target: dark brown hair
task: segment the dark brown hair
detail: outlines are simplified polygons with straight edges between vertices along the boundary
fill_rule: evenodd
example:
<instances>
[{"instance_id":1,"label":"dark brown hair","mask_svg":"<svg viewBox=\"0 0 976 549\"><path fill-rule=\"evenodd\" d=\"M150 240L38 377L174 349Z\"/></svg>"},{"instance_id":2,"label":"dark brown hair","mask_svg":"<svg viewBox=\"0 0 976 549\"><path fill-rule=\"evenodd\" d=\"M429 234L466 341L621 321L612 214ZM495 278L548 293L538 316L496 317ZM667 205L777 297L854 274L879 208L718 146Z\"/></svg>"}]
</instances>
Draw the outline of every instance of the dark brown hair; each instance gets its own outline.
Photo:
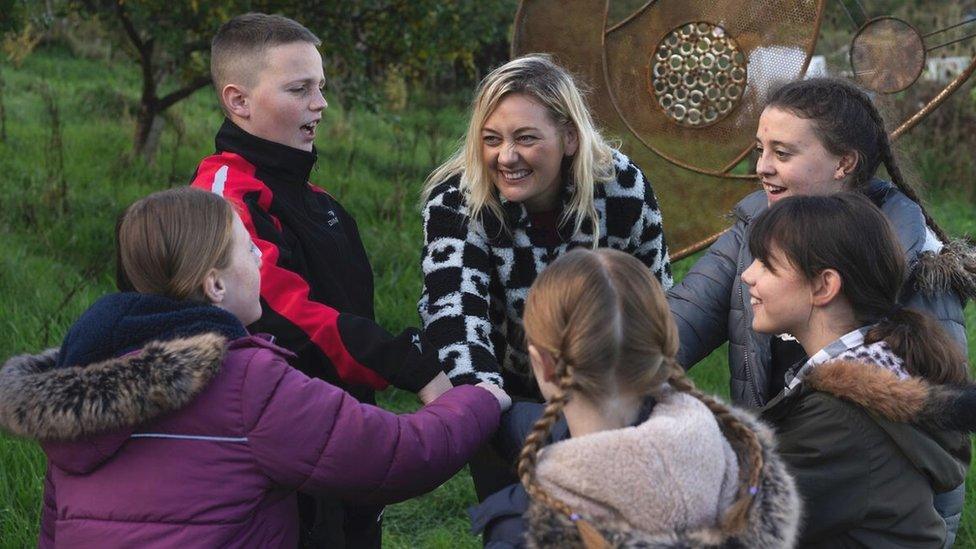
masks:
<instances>
[{"instance_id":1,"label":"dark brown hair","mask_svg":"<svg viewBox=\"0 0 976 549\"><path fill-rule=\"evenodd\" d=\"M298 22L283 16L258 13L248 13L232 18L222 25L213 38L211 45L211 76L219 98L220 91L225 85L233 83L247 83L264 68L263 56L268 48L298 42L307 42L319 47L321 41L318 37Z\"/></svg>"},{"instance_id":2,"label":"dark brown hair","mask_svg":"<svg viewBox=\"0 0 976 549\"><path fill-rule=\"evenodd\" d=\"M213 193L190 187L181 187L152 194L134 203L125 210L117 226L118 283L120 289L162 295L178 300L190 299L203 300L202 285L209 270L226 268L231 259L233 228L235 210L230 203Z\"/></svg>"},{"instance_id":3,"label":"dark brown hair","mask_svg":"<svg viewBox=\"0 0 976 549\"><path fill-rule=\"evenodd\" d=\"M850 190L864 191L876 173L880 165L884 164L894 185L921 208L927 224L941 241L948 242L947 236L925 209L915 189L905 178L895 160L883 118L867 94L849 80L836 78L814 78L789 82L771 94L766 106L781 109L812 122L814 130L825 149L837 156L850 152L856 153L857 161L850 180Z\"/></svg>"},{"instance_id":4,"label":"dark brown hair","mask_svg":"<svg viewBox=\"0 0 976 549\"><path fill-rule=\"evenodd\" d=\"M759 486L763 465L762 450L756 434L734 416L726 405L698 391L675 360L679 346L677 329L671 317L664 291L646 266L633 256L613 249L603 248L595 250L576 249L558 258L537 277L529 291L524 316L525 337L533 345L550 353L555 358L558 391L549 401L542 416L527 438L518 462L519 476L528 493L546 506L573 518L573 511L564 503L547 493L537 481L535 473L537 458L552 425L574 393L596 402L624 391L637 396L649 395L660 398L666 387L697 397L712 411L732 446L740 451L740 483L738 497L722 519L722 529L731 534L745 527L754 497L749 488ZM599 534L585 521L577 519L576 523L587 546L599 545Z\"/></svg>"},{"instance_id":5,"label":"dark brown hair","mask_svg":"<svg viewBox=\"0 0 976 549\"><path fill-rule=\"evenodd\" d=\"M935 320L925 314L900 307L899 302L906 277L906 265L901 247L886 217L871 201L860 193L844 192L826 196L793 196L778 201L753 222L749 238L749 252L769 269L776 270L770 260L773 250L779 250L790 264L808 281L826 269L836 269L842 280L841 292L853 309L856 322L861 326L876 324L865 339L868 344L883 340L904 360L907 372L936 383L961 383L967 380L966 360L958 346Z\"/></svg>"}]
</instances>

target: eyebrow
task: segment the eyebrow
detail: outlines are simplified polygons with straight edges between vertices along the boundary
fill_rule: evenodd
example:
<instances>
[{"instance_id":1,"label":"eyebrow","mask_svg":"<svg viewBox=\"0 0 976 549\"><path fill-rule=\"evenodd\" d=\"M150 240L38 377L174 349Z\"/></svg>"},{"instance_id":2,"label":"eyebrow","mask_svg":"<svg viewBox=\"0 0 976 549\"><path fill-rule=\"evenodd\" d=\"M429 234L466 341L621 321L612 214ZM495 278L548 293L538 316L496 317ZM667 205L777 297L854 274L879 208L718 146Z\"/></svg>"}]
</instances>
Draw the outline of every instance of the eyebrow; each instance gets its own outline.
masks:
<instances>
[{"instance_id":1,"label":"eyebrow","mask_svg":"<svg viewBox=\"0 0 976 549\"><path fill-rule=\"evenodd\" d=\"M513 133L534 132L541 132L538 128L531 126L518 127L520 128L515 129ZM502 133L492 128L486 126L482 128L482 131L486 131L498 134Z\"/></svg>"},{"instance_id":2,"label":"eyebrow","mask_svg":"<svg viewBox=\"0 0 976 549\"><path fill-rule=\"evenodd\" d=\"M324 84L326 82L325 78L318 80L314 78L306 78L302 79L296 79L288 82L286 85L303 84L309 83L313 84L317 84L320 82Z\"/></svg>"},{"instance_id":3,"label":"eyebrow","mask_svg":"<svg viewBox=\"0 0 976 549\"><path fill-rule=\"evenodd\" d=\"M774 140L770 142L770 146L780 146L790 148L794 148L795 146L793 144L782 141ZM758 136L757 136L754 143L761 145L762 143Z\"/></svg>"}]
</instances>

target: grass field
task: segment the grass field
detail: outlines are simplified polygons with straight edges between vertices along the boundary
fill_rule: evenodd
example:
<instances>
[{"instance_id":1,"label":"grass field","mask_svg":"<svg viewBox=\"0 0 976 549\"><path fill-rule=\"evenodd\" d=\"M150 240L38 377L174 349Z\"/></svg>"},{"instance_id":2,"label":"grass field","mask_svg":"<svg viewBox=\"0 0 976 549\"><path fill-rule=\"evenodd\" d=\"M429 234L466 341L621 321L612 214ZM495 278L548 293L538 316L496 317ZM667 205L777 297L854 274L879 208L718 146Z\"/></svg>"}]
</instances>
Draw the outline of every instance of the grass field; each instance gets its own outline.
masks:
<instances>
[{"instance_id":1,"label":"grass field","mask_svg":"<svg viewBox=\"0 0 976 549\"><path fill-rule=\"evenodd\" d=\"M113 290L112 231L116 215L129 202L152 191L187 183L199 158L213 151L212 135L222 120L209 89L178 105L154 166L127 157L134 120L124 106L133 102L138 86L136 69L126 62L106 63L75 59L55 49L36 53L18 70L2 67L6 139L0 142L0 303L0 358L57 345L73 319L98 297ZM334 194L357 219L376 274L376 309L380 322L393 331L418 322L415 304L420 292L419 254L422 239L417 200L420 184L430 169L452 149L464 125L463 106L419 106L400 113L327 111L318 137L319 163L312 180ZM386 514L384 540L387 547L478 547L479 541L469 534L465 508L475 501L468 473L463 472L431 494L390 508ZM44 460L35 444L0 436L0 547L32 547L36 538ZM976 234L973 205L949 194L932 199L933 212L954 234ZM727 393L728 379L724 347L692 371L700 386L720 394ZM970 493L958 546L976 546L976 494ZM391 390L381 396L382 406L402 412L417 407L412 395ZM976 308L967 308L970 340L976 343ZM691 262L676 265L679 278ZM976 477L970 476L969 488L976 487Z\"/></svg>"}]
</instances>

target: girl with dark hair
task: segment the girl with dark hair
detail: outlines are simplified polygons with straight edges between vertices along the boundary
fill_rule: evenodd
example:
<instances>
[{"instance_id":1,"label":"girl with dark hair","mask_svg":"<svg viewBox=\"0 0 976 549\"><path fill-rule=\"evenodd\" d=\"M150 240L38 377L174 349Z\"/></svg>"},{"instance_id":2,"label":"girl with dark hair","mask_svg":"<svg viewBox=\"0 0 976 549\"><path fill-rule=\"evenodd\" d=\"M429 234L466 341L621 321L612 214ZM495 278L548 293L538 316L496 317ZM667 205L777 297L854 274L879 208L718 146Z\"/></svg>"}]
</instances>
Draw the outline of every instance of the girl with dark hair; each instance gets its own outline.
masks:
<instances>
[{"instance_id":1,"label":"girl with dark hair","mask_svg":"<svg viewBox=\"0 0 976 549\"><path fill-rule=\"evenodd\" d=\"M516 437L524 442L517 464L521 483L492 496L474 512L476 528L485 530L485 542L521 546L524 530L530 546L541 547L791 547L794 541L801 509L792 481L774 447L770 431L749 414L697 390L674 359L679 343L661 286L639 260L623 252L604 248L593 251L578 248L556 259L532 284L526 304L524 322L532 372L547 402L540 417L535 403L525 403L513 414L527 413L536 421L526 436ZM555 423L563 415L571 438L547 445Z\"/></svg>"},{"instance_id":2,"label":"girl with dark hair","mask_svg":"<svg viewBox=\"0 0 976 549\"><path fill-rule=\"evenodd\" d=\"M965 434L951 429L963 418L952 405L967 379L966 359L947 333L930 316L902 306L899 301L906 268L901 249L884 215L861 193L843 193L827 196L795 196L778 201L754 221L747 244L754 259L742 275L752 312L751 328L761 334L790 333L809 356L786 371L785 388L761 410L761 417L774 425L781 454L795 477L806 508L801 542L802 546L943 547L947 539L947 526L933 506L934 495L962 484L970 458L970 441Z\"/></svg>"},{"instance_id":3,"label":"girl with dark hair","mask_svg":"<svg viewBox=\"0 0 976 549\"><path fill-rule=\"evenodd\" d=\"M858 191L878 206L893 227L906 269L899 303L934 317L948 333L954 347L965 355L967 349L963 312L963 301L976 295L976 253L962 241L951 241L925 210L912 186L905 180L895 160L883 120L868 96L853 84L841 79L817 78L789 83L772 94L760 120L756 135L757 169L763 188L745 198L733 208L734 224L668 293L670 307L679 330L681 345L677 361L689 369L726 341L729 345L730 390L733 402L758 409L783 388L785 371L806 354L789 334L760 334L751 328L753 319L746 286L739 277L754 260L747 245L754 219L776 201L789 196L830 194L843 191ZM937 497L937 505L954 533L962 514L964 492L961 486L948 495ZM877 179L879 166L884 165L892 181Z\"/></svg>"},{"instance_id":4,"label":"girl with dark hair","mask_svg":"<svg viewBox=\"0 0 976 549\"><path fill-rule=\"evenodd\" d=\"M70 329L60 349L12 358L0 370L0 430L39 441L48 458L39 547L295 547L300 537L296 491L334 496L360 503L389 504L431 490L457 472L494 430L502 410L511 400L494 385L456 387L427 403L419 412L399 416L360 402L326 381L311 379L286 363L294 355L244 328L261 316L259 263L261 257L232 205L215 194L188 187L153 194L128 207L117 229L120 271L136 291L109 295L95 302Z\"/></svg>"}]
</instances>

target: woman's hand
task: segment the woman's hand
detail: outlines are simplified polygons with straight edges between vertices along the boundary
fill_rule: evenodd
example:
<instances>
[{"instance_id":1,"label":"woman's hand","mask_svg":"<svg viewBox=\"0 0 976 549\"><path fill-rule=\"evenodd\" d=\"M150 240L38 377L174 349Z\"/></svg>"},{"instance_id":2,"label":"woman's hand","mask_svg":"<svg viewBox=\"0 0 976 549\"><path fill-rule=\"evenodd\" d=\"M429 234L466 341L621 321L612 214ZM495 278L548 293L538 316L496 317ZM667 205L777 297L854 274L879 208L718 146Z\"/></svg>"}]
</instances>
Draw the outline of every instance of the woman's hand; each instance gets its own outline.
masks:
<instances>
[{"instance_id":1,"label":"woman's hand","mask_svg":"<svg viewBox=\"0 0 976 549\"><path fill-rule=\"evenodd\" d=\"M488 382L481 382L476 385L490 392L498 401L502 412L508 411L512 404L512 400L508 393L494 383Z\"/></svg>"},{"instance_id":2,"label":"woman's hand","mask_svg":"<svg viewBox=\"0 0 976 549\"><path fill-rule=\"evenodd\" d=\"M417 392L417 395L424 405L428 404L433 401L452 388L454 387L444 372L440 372L426 385Z\"/></svg>"}]
</instances>

